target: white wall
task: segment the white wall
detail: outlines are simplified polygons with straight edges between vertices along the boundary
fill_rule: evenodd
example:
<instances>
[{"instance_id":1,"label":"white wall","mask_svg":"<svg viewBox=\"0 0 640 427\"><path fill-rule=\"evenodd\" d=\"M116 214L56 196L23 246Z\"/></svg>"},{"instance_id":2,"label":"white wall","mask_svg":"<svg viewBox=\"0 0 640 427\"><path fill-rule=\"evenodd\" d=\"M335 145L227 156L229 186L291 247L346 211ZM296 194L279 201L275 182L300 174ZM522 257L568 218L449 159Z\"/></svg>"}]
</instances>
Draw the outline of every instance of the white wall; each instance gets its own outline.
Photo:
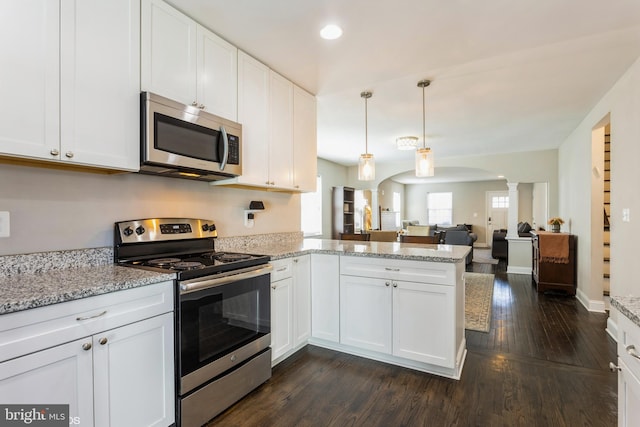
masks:
<instances>
[{"instance_id":1,"label":"white wall","mask_svg":"<svg viewBox=\"0 0 640 427\"><path fill-rule=\"evenodd\" d=\"M27 253L45 251L113 246L113 224L117 221L153 217L190 217L214 219L220 236L231 236L300 231L300 195L293 194L215 187L203 182L134 174L107 175L0 164L0 211L10 211L11 234L10 238L0 238L0 255ZM263 200L267 210L255 215L255 227L250 229L244 227L243 210L247 209L251 200Z\"/></svg>"},{"instance_id":2,"label":"white wall","mask_svg":"<svg viewBox=\"0 0 640 427\"><path fill-rule=\"evenodd\" d=\"M591 200L592 166L592 128L602 125L602 121L610 114L612 148L611 157L611 295L640 295L640 285L635 268L638 258L638 228L635 224L640 221L640 193L637 188L640 181L640 170L638 166L640 155L640 58L613 86L560 147L558 160L559 174L559 214L567 222L564 229L578 235L578 284L579 298L589 308L596 308L602 300L602 288L599 277L592 277L590 264L598 260L592 260L592 222L590 214L592 208L601 210L602 206ZM622 208L630 209L630 222L622 222ZM601 230L601 223L596 227Z\"/></svg>"}]
</instances>

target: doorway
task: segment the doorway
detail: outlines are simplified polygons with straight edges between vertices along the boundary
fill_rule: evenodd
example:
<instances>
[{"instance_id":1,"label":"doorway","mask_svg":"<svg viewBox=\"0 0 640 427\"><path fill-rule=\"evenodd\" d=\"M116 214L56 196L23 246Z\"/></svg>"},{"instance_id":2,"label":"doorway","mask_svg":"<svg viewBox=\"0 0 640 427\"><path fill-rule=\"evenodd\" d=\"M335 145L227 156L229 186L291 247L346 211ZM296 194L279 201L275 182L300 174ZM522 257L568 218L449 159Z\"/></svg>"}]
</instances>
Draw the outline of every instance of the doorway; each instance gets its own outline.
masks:
<instances>
[{"instance_id":1,"label":"doorway","mask_svg":"<svg viewBox=\"0 0 640 427\"><path fill-rule=\"evenodd\" d=\"M507 228L508 219L509 199L508 191L487 191L486 194L487 223L486 230L486 241L488 246L491 247L493 238L493 231Z\"/></svg>"}]
</instances>

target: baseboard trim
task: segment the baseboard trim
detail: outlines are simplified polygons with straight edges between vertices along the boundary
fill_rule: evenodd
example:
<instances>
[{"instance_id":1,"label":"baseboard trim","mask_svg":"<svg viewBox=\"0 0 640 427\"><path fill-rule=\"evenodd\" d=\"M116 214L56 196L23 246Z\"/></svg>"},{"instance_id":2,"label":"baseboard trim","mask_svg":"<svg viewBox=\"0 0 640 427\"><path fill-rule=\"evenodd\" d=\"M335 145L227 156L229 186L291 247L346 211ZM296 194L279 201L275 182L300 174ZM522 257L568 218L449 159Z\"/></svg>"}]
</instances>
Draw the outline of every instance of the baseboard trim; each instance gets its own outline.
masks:
<instances>
[{"instance_id":1,"label":"baseboard trim","mask_svg":"<svg viewBox=\"0 0 640 427\"><path fill-rule=\"evenodd\" d=\"M606 311L605 302L602 300L590 300L585 293L578 289L577 288L576 297L578 300L588 311L593 312L605 313Z\"/></svg>"},{"instance_id":2,"label":"baseboard trim","mask_svg":"<svg viewBox=\"0 0 640 427\"><path fill-rule=\"evenodd\" d=\"M512 266L510 264L507 268L507 273L514 274L531 275L532 271L531 267L516 266Z\"/></svg>"}]
</instances>

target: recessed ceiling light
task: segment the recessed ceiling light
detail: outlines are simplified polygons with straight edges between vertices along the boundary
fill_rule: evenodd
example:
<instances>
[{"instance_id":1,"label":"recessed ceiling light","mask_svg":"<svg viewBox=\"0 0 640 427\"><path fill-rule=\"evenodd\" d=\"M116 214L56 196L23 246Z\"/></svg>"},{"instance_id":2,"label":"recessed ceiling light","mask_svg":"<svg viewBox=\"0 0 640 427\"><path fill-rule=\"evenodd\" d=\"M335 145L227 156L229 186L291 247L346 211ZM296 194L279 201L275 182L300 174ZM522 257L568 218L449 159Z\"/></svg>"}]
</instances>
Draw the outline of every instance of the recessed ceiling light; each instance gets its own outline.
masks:
<instances>
[{"instance_id":1,"label":"recessed ceiling light","mask_svg":"<svg viewBox=\"0 0 640 427\"><path fill-rule=\"evenodd\" d=\"M342 34L343 33L342 29L338 26L334 24L330 24L325 26L325 27L321 29L320 34L323 39L331 40L339 38Z\"/></svg>"}]
</instances>

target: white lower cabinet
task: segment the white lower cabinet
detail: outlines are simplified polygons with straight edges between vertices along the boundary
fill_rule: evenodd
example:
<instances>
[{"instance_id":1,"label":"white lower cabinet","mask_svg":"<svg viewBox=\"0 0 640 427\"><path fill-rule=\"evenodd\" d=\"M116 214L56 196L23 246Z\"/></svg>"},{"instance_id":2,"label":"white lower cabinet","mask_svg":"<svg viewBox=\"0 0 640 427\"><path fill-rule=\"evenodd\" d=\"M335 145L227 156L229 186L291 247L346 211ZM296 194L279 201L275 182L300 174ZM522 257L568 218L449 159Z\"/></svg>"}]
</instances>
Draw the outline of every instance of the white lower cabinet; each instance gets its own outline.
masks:
<instances>
[{"instance_id":1,"label":"white lower cabinet","mask_svg":"<svg viewBox=\"0 0 640 427\"><path fill-rule=\"evenodd\" d=\"M158 284L5 315L3 325L0 329L0 341L4 342L2 355L16 355L15 347L22 353L26 349L37 350L0 361L0 402L7 404L69 404L70 425L93 426L150 426L165 427L173 424L175 420L174 328L172 291L173 282ZM50 346L52 336L58 341L58 345Z\"/></svg>"},{"instance_id":2,"label":"white lower cabinet","mask_svg":"<svg viewBox=\"0 0 640 427\"><path fill-rule=\"evenodd\" d=\"M371 257L324 255L315 261L312 256L312 343L318 345L452 378L459 378L466 355L464 332L464 262L443 263Z\"/></svg>"},{"instance_id":3,"label":"white lower cabinet","mask_svg":"<svg viewBox=\"0 0 640 427\"><path fill-rule=\"evenodd\" d=\"M272 361L273 365L277 364L306 344L310 335L310 262L309 255L272 261L273 269L271 277L271 335Z\"/></svg>"},{"instance_id":4,"label":"white lower cabinet","mask_svg":"<svg viewBox=\"0 0 640 427\"><path fill-rule=\"evenodd\" d=\"M617 342L618 364L618 426L623 427L637 426L640 419L640 327L620 312L617 313L618 325Z\"/></svg>"},{"instance_id":5,"label":"white lower cabinet","mask_svg":"<svg viewBox=\"0 0 640 427\"><path fill-rule=\"evenodd\" d=\"M321 340L337 344L340 340L340 256L327 254L311 254L311 336L313 340Z\"/></svg>"}]
</instances>

